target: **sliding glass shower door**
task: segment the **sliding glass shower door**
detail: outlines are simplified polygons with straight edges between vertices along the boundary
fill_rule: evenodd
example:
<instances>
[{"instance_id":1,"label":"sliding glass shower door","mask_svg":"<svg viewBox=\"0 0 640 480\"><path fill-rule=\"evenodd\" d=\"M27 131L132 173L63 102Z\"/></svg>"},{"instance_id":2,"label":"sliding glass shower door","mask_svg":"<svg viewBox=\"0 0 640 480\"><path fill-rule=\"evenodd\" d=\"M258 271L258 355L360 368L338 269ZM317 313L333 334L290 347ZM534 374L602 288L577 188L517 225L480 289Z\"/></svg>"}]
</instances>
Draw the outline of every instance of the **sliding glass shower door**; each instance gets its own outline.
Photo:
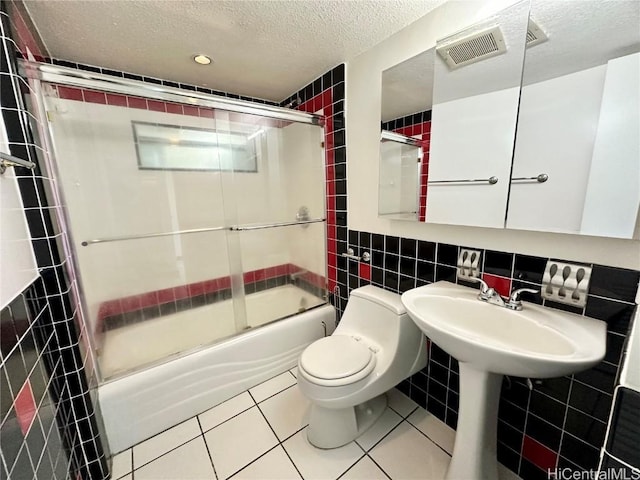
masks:
<instances>
[{"instance_id":1,"label":"sliding glass shower door","mask_svg":"<svg viewBox=\"0 0 640 480\"><path fill-rule=\"evenodd\" d=\"M243 114L239 121L253 129L252 138L260 139L256 153L259 175L252 175L246 172L235 172L231 195L236 208L236 218L232 230L237 233L243 272L247 327L255 327L305 310L324 303L325 275L325 226L323 222L325 198L324 187L323 130L315 125L260 119Z\"/></svg>"},{"instance_id":2,"label":"sliding glass shower door","mask_svg":"<svg viewBox=\"0 0 640 480\"><path fill-rule=\"evenodd\" d=\"M192 99L166 101L149 98L143 88L136 96L42 82L42 103L49 119L49 133L55 157L55 176L63 195L84 307L103 380L113 378L213 343L243 331L279 319L325 302L324 169L321 126L195 106Z\"/></svg>"}]
</instances>

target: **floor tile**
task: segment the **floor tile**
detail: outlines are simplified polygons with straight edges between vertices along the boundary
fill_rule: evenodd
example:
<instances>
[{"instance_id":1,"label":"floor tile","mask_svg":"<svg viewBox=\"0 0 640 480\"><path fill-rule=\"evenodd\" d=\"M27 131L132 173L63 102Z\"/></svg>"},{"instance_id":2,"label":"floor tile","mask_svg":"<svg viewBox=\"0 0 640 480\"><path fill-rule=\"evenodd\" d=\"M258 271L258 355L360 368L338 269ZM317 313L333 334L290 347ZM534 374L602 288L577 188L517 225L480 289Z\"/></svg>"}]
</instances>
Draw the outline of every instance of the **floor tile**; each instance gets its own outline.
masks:
<instances>
[{"instance_id":1,"label":"floor tile","mask_svg":"<svg viewBox=\"0 0 640 480\"><path fill-rule=\"evenodd\" d=\"M202 434L196 418L193 418L167 430L133 447L133 462L134 468L138 468L165 453Z\"/></svg>"},{"instance_id":2,"label":"floor tile","mask_svg":"<svg viewBox=\"0 0 640 480\"><path fill-rule=\"evenodd\" d=\"M365 456L359 461L342 476L339 480L388 480L388 478L380 468L367 456Z\"/></svg>"},{"instance_id":3,"label":"floor tile","mask_svg":"<svg viewBox=\"0 0 640 480\"><path fill-rule=\"evenodd\" d=\"M364 434L359 437L356 441L363 449L368 451L370 449L381 439L403 420L398 414L391 409L387 408L376 422L376 423L369 428Z\"/></svg>"},{"instance_id":4,"label":"floor tile","mask_svg":"<svg viewBox=\"0 0 640 480\"><path fill-rule=\"evenodd\" d=\"M114 455L112 459L111 478L115 480L119 479L129 473L133 470L132 461L132 449L128 449L116 455Z\"/></svg>"},{"instance_id":5,"label":"floor tile","mask_svg":"<svg viewBox=\"0 0 640 480\"><path fill-rule=\"evenodd\" d=\"M279 442L257 407L253 407L224 423L216 427L205 434L205 438L219 479L226 479L273 447Z\"/></svg>"},{"instance_id":6,"label":"floor tile","mask_svg":"<svg viewBox=\"0 0 640 480\"><path fill-rule=\"evenodd\" d=\"M206 411L198 416L203 431L205 432L213 428L240 413L254 406L255 404L250 395L246 391Z\"/></svg>"},{"instance_id":7,"label":"floor tile","mask_svg":"<svg viewBox=\"0 0 640 480\"><path fill-rule=\"evenodd\" d=\"M310 403L302 394L297 385L293 386L266 400L259 405L267 420L275 432L280 441L282 441L304 427L308 422L308 411Z\"/></svg>"},{"instance_id":8,"label":"floor tile","mask_svg":"<svg viewBox=\"0 0 640 480\"><path fill-rule=\"evenodd\" d=\"M404 418L410 414L414 410L419 406L416 403L397 389L393 388L387 392L388 404L389 406Z\"/></svg>"},{"instance_id":9,"label":"floor tile","mask_svg":"<svg viewBox=\"0 0 640 480\"><path fill-rule=\"evenodd\" d=\"M249 391L251 395L258 403L279 392L295 384L297 380L287 371L252 388Z\"/></svg>"},{"instance_id":10,"label":"floor tile","mask_svg":"<svg viewBox=\"0 0 640 480\"><path fill-rule=\"evenodd\" d=\"M215 475L203 438L201 437L195 439L138 469L134 471L135 480L195 480L216 479Z\"/></svg>"},{"instance_id":11,"label":"floor tile","mask_svg":"<svg viewBox=\"0 0 640 480\"><path fill-rule=\"evenodd\" d=\"M415 479L440 479L444 477L450 458L447 454L410 424L407 422L403 422L381 441L369 454L372 458L391 478L404 480Z\"/></svg>"},{"instance_id":12,"label":"floor tile","mask_svg":"<svg viewBox=\"0 0 640 480\"><path fill-rule=\"evenodd\" d=\"M451 428L432 414L423 409L419 408L406 419L438 445L452 455L456 432Z\"/></svg>"},{"instance_id":13,"label":"floor tile","mask_svg":"<svg viewBox=\"0 0 640 480\"><path fill-rule=\"evenodd\" d=\"M295 367L290 370L289 370L293 376L297 378L298 374L298 368L297 366Z\"/></svg>"},{"instance_id":14,"label":"floor tile","mask_svg":"<svg viewBox=\"0 0 640 480\"><path fill-rule=\"evenodd\" d=\"M327 450L322 450L313 446L308 442L305 429L288 439L283 445L287 452L305 480L329 480L336 479L365 454L360 447L353 442L339 448Z\"/></svg>"},{"instance_id":15,"label":"floor tile","mask_svg":"<svg viewBox=\"0 0 640 480\"><path fill-rule=\"evenodd\" d=\"M291 461L281 446L278 446L273 449L230 478L237 480L296 480L301 478Z\"/></svg>"}]
</instances>

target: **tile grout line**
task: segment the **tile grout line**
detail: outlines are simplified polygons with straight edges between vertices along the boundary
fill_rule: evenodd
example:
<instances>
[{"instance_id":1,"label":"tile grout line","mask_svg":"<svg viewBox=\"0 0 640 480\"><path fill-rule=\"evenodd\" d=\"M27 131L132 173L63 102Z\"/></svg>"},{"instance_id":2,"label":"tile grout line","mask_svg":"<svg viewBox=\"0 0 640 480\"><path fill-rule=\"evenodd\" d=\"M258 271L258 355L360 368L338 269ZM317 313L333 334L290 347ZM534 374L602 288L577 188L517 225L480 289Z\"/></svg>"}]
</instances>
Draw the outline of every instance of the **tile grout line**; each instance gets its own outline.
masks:
<instances>
[{"instance_id":1,"label":"tile grout line","mask_svg":"<svg viewBox=\"0 0 640 480\"><path fill-rule=\"evenodd\" d=\"M160 455L145 463L136 468L133 464L133 448L141 443L137 444L130 448L132 449L132 462L133 472L142 468L176 450L193 441L202 436L202 434L198 434L198 435L166 451ZM198 417L192 417L186 421L192 420ZM180 423L185 423L184 421ZM179 425L181 424L176 424ZM152 438L154 437L149 437Z\"/></svg>"},{"instance_id":2,"label":"tile grout line","mask_svg":"<svg viewBox=\"0 0 640 480\"><path fill-rule=\"evenodd\" d=\"M367 453L366 456L382 471L389 480L393 480L391 476L376 462L374 458L369 455L369 453Z\"/></svg>"},{"instance_id":3,"label":"tile grout line","mask_svg":"<svg viewBox=\"0 0 640 480\"><path fill-rule=\"evenodd\" d=\"M408 419L404 421L407 423L416 430L427 439L441 450L449 457L453 456L448 452L433 439L417 427L413 425ZM443 422L442 423L446 425L446 424L447 423Z\"/></svg>"},{"instance_id":4,"label":"tile grout line","mask_svg":"<svg viewBox=\"0 0 640 480\"><path fill-rule=\"evenodd\" d=\"M218 480L218 476L212 457L209 447L209 446L204 435L204 432L198 416L195 416L196 420L201 433L201 437L203 441L213 469L216 480Z\"/></svg>"},{"instance_id":5,"label":"tile grout line","mask_svg":"<svg viewBox=\"0 0 640 480\"><path fill-rule=\"evenodd\" d=\"M282 444L278 436L266 417L260 408L258 403L255 400L249 391L247 391L255 403L258 410L271 430L275 437L277 441L277 445L269 450L272 450L278 446L281 446L287 457L291 463L294 467L301 479L304 480L304 478L297 466L293 461L289 454ZM293 436L306 427L304 427L285 439L285 441Z\"/></svg>"},{"instance_id":6,"label":"tile grout line","mask_svg":"<svg viewBox=\"0 0 640 480\"><path fill-rule=\"evenodd\" d=\"M256 404L257 405L264 402L289 389L297 385L297 380L296 378L296 382L288 386L265 398L259 401L255 401L255 398L254 401ZM254 387L253 387L251 388L256 388ZM249 390L246 391L249 392ZM282 375L281 373L280 375ZM275 378L274 376L273 378ZM295 379L295 376L294 377Z\"/></svg>"}]
</instances>

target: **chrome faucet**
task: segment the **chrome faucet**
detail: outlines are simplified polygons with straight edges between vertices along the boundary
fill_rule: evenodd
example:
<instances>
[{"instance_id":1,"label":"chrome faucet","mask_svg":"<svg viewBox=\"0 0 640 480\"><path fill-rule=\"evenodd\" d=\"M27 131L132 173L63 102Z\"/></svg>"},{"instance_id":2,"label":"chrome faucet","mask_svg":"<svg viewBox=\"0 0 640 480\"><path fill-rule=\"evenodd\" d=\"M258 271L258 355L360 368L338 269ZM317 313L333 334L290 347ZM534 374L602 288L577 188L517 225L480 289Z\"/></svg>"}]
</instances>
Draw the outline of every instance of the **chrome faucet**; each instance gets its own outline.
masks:
<instances>
[{"instance_id":1,"label":"chrome faucet","mask_svg":"<svg viewBox=\"0 0 640 480\"><path fill-rule=\"evenodd\" d=\"M539 293L539 290L532 289L528 288L521 288L513 291L510 296L508 301L503 305L507 308L518 311L522 310L523 306L520 297L521 294L526 292L531 293Z\"/></svg>"},{"instance_id":2,"label":"chrome faucet","mask_svg":"<svg viewBox=\"0 0 640 480\"><path fill-rule=\"evenodd\" d=\"M483 280L479 278L472 279L480 283L480 292L478 295L478 299L491 304L501 306L513 310L520 311L523 307L522 302L520 298L521 294L526 292L533 293L538 293L538 290L527 288L523 288L514 290L506 301L494 288L488 286L488 284Z\"/></svg>"},{"instance_id":3,"label":"chrome faucet","mask_svg":"<svg viewBox=\"0 0 640 480\"><path fill-rule=\"evenodd\" d=\"M473 279L480 283L480 292L478 295L478 299L485 302L496 305L504 307L506 305L504 300L496 290L488 285L485 281L479 278Z\"/></svg>"}]
</instances>

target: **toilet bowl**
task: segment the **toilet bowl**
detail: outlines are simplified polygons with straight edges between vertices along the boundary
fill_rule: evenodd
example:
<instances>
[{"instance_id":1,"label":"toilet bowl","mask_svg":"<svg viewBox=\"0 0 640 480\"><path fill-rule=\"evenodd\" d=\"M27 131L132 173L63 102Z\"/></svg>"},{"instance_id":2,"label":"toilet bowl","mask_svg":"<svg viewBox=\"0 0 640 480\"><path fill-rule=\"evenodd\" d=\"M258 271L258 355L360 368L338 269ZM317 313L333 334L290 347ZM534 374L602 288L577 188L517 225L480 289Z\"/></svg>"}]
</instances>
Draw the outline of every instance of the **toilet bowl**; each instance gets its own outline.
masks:
<instances>
[{"instance_id":1,"label":"toilet bowl","mask_svg":"<svg viewBox=\"0 0 640 480\"><path fill-rule=\"evenodd\" d=\"M373 286L365 286L352 291L341 321L332 335L318 340L307 347L298 360L298 386L311 403L307 433L309 442L316 447L327 449L340 447L352 441L364 433L382 414L387 404L385 393L403 380L425 367L427 362L426 341L421 331L407 314L399 295Z\"/></svg>"}]
</instances>

